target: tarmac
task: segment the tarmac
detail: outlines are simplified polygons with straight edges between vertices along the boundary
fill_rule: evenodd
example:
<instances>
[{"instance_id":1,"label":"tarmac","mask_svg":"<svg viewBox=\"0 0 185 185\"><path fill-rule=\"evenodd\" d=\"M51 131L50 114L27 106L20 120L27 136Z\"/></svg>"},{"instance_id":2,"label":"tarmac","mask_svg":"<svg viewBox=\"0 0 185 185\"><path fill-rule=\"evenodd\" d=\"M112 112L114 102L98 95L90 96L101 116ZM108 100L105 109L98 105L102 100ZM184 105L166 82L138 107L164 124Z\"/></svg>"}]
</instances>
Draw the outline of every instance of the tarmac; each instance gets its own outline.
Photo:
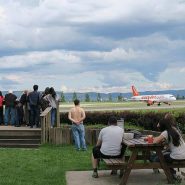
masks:
<instances>
[{"instance_id":1,"label":"tarmac","mask_svg":"<svg viewBox=\"0 0 185 185\"><path fill-rule=\"evenodd\" d=\"M70 171L66 172L66 177L67 185L119 185L121 178L117 175L113 175L115 176L110 175L110 171L106 170L108 171L100 171L98 172L99 176L99 178L92 178L92 171ZM165 175L162 170L159 171L161 172L157 174L152 171L154 170L150 170L146 169L147 170L132 170L127 182L127 185L166 185L168 184L167 179ZM185 185L185 180L183 176L182 177L183 181L179 184L181 185ZM177 173L180 174L180 172Z\"/></svg>"}]
</instances>

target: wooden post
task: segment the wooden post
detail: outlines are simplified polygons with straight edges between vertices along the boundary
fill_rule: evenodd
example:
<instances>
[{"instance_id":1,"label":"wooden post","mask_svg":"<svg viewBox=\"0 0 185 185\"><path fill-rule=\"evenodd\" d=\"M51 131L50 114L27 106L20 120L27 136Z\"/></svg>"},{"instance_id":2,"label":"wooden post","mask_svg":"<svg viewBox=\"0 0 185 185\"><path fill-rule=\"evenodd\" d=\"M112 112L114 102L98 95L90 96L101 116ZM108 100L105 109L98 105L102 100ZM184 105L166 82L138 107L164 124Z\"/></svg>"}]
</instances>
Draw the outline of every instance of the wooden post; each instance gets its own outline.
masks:
<instances>
[{"instance_id":1,"label":"wooden post","mask_svg":"<svg viewBox=\"0 0 185 185\"><path fill-rule=\"evenodd\" d=\"M47 143L51 140L49 140L50 136L50 132L51 118L51 111L52 107L49 107L47 108L42 112L40 116L41 118L41 140L42 144Z\"/></svg>"},{"instance_id":2,"label":"wooden post","mask_svg":"<svg viewBox=\"0 0 185 185\"><path fill-rule=\"evenodd\" d=\"M60 106L59 108L60 102L61 101L57 101L57 108L56 112L57 110L56 121L57 125L56 126L58 129L60 126L60 108L59 110Z\"/></svg>"}]
</instances>

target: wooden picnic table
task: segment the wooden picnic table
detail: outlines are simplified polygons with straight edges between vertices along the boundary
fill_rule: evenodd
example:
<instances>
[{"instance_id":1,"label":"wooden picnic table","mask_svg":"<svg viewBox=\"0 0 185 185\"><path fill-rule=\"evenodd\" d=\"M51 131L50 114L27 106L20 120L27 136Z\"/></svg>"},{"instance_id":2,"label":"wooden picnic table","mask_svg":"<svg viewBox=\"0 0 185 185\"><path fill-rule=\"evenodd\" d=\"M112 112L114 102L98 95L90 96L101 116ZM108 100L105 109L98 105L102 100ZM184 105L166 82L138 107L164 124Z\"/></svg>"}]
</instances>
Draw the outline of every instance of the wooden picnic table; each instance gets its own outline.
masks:
<instances>
[{"instance_id":1,"label":"wooden picnic table","mask_svg":"<svg viewBox=\"0 0 185 185\"><path fill-rule=\"evenodd\" d=\"M173 178L171 173L169 167L165 161L162 152L164 146L163 144L149 143L145 141L144 142L144 137L140 137L142 138L127 140L128 139L123 139L123 143L124 151L126 151L126 149L129 149L131 153L130 154L127 160L124 170L124 174L121 179L120 185L126 185L128 178L132 169L146 169L161 168L163 169L168 181L168 183L173 183ZM160 162L149 162L149 159L148 161L151 152L156 152ZM138 160L142 160L143 162L138 163Z\"/></svg>"}]
</instances>

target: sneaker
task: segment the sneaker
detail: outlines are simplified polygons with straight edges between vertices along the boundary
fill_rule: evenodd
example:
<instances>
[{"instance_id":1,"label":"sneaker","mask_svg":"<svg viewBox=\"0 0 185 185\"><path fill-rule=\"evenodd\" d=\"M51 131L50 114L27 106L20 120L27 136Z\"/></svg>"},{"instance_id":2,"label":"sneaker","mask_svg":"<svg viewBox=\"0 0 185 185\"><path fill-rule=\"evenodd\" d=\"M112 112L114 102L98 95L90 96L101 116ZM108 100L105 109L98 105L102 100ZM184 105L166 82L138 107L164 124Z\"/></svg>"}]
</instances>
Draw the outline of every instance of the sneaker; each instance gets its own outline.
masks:
<instances>
[{"instance_id":1,"label":"sneaker","mask_svg":"<svg viewBox=\"0 0 185 185\"><path fill-rule=\"evenodd\" d=\"M93 172L92 177L94 178L98 178L99 176L98 177L98 172Z\"/></svg>"},{"instance_id":2,"label":"sneaker","mask_svg":"<svg viewBox=\"0 0 185 185\"><path fill-rule=\"evenodd\" d=\"M181 183L182 179L180 175L173 174L173 179L176 181L174 182Z\"/></svg>"},{"instance_id":3,"label":"sneaker","mask_svg":"<svg viewBox=\"0 0 185 185\"><path fill-rule=\"evenodd\" d=\"M117 170L112 170L111 173L111 175L117 175Z\"/></svg>"}]
</instances>

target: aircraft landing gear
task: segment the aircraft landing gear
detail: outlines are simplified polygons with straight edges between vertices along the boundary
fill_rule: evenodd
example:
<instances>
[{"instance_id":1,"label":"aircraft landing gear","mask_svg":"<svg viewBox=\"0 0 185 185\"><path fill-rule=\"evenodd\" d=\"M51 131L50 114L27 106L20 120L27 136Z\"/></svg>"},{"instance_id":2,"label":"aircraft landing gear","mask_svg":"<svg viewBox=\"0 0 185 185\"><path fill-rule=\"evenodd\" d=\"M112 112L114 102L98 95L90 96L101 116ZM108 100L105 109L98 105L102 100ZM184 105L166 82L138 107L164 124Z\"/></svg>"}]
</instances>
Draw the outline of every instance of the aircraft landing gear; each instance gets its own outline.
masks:
<instances>
[{"instance_id":1,"label":"aircraft landing gear","mask_svg":"<svg viewBox=\"0 0 185 185\"><path fill-rule=\"evenodd\" d=\"M158 103L158 107L159 106L162 104Z\"/></svg>"}]
</instances>

